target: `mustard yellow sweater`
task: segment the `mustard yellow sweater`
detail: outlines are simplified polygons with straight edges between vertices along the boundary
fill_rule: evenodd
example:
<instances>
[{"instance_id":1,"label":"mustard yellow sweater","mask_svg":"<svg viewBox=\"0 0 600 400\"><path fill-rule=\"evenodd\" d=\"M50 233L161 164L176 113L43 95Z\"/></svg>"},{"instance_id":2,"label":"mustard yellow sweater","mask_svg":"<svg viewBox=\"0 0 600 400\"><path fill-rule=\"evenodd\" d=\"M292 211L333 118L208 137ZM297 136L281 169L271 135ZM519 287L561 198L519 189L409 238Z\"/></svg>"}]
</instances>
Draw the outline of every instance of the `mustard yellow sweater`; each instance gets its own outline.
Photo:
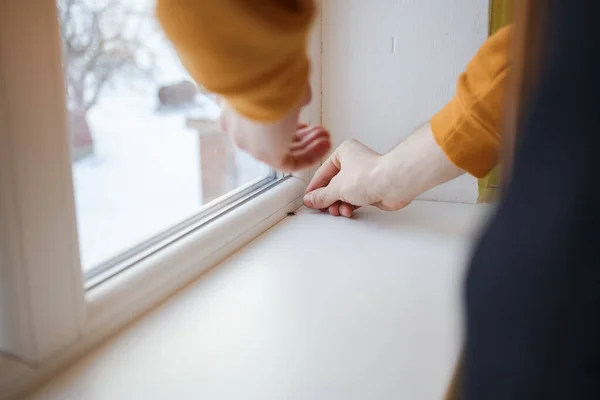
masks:
<instances>
[{"instance_id":1,"label":"mustard yellow sweater","mask_svg":"<svg viewBox=\"0 0 600 400\"><path fill-rule=\"evenodd\" d=\"M302 100L308 85L309 63L307 52L308 35L315 11L313 0L157 0L157 16L167 35L173 43L183 63L195 80L208 90L223 96L236 111L249 118L260 121L276 120ZM430 122L436 140L451 161L476 177L484 177L497 163L504 96L504 88L508 73L508 48L511 27L499 31L485 42L458 80L456 95Z\"/></svg>"}]
</instances>

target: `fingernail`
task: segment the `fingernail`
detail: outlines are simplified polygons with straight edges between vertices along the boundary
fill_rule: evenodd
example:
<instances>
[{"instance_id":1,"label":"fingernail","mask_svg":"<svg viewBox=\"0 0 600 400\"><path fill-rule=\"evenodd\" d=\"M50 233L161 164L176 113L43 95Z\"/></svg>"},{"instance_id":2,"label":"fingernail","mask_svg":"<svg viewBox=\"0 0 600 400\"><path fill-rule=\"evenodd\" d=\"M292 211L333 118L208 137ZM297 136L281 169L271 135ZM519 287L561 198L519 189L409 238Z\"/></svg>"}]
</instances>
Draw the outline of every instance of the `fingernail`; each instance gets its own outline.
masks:
<instances>
[{"instance_id":1,"label":"fingernail","mask_svg":"<svg viewBox=\"0 0 600 400\"><path fill-rule=\"evenodd\" d=\"M313 203L313 198L312 194L309 193L304 196L303 201L306 207L312 208L314 204Z\"/></svg>"}]
</instances>

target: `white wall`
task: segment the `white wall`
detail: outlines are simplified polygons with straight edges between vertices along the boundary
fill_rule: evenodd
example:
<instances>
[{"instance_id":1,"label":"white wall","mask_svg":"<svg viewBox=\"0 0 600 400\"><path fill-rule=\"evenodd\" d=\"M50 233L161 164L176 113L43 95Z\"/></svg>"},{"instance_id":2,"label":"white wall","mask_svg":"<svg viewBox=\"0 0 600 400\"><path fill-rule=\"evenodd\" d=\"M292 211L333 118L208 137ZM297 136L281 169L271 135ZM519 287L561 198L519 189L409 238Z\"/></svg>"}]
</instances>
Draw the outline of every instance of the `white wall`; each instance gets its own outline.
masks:
<instances>
[{"instance_id":1,"label":"white wall","mask_svg":"<svg viewBox=\"0 0 600 400\"><path fill-rule=\"evenodd\" d=\"M430 119L454 95L456 79L487 36L489 0L323 0L322 107L323 124L332 131L336 146L345 139L355 138L381 152L386 152L417 128ZM425 194L424 198L434 200L473 202L477 195L476 180L468 175Z\"/></svg>"}]
</instances>

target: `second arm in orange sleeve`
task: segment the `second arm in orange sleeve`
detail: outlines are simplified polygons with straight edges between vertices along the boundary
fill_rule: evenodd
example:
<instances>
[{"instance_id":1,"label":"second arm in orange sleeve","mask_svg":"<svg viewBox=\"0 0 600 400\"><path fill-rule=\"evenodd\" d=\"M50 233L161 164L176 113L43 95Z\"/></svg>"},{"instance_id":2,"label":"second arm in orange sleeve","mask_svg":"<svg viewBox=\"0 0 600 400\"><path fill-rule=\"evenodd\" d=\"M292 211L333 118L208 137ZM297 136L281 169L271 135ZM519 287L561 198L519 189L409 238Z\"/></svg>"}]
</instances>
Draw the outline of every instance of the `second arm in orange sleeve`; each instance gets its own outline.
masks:
<instances>
[{"instance_id":1,"label":"second arm in orange sleeve","mask_svg":"<svg viewBox=\"0 0 600 400\"><path fill-rule=\"evenodd\" d=\"M512 27L508 26L499 30L484 43L476 55L469 63L464 73L459 77L455 96L442 110L431 119L431 127L435 140L452 162L460 168L479 178L486 176L498 162L506 87L510 69L509 58L509 50Z\"/></svg>"}]
</instances>

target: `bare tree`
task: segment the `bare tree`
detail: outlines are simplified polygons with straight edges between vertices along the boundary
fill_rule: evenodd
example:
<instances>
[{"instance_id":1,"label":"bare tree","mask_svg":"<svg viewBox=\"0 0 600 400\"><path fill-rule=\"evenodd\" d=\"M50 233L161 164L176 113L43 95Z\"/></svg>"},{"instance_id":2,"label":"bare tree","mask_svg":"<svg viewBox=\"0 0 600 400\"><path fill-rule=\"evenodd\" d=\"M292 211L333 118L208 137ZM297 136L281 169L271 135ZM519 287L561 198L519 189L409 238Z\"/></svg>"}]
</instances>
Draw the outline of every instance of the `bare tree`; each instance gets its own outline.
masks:
<instances>
[{"instance_id":1,"label":"bare tree","mask_svg":"<svg viewBox=\"0 0 600 400\"><path fill-rule=\"evenodd\" d=\"M115 77L152 77L154 68L154 54L145 44L145 39L154 25L149 10L138 10L127 7L122 0L58 0L58 7L63 39L68 106L71 111L85 115L97 102L103 90Z\"/></svg>"},{"instance_id":2,"label":"bare tree","mask_svg":"<svg viewBox=\"0 0 600 400\"><path fill-rule=\"evenodd\" d=\"M140 78L152 78L155 70L155 55L145 44L150 35L157 31L150 7L150 2L146 3L146 8L139 9L131 8L122 0L58 0L58 14L62 30L64 63L67 99L71 123L72 156L75 160L93 152L93 140L87 120L87 114L97 103L104 89L110 84L116 81L120 84L130 83Z\"/></svg>"}]
</instances>

